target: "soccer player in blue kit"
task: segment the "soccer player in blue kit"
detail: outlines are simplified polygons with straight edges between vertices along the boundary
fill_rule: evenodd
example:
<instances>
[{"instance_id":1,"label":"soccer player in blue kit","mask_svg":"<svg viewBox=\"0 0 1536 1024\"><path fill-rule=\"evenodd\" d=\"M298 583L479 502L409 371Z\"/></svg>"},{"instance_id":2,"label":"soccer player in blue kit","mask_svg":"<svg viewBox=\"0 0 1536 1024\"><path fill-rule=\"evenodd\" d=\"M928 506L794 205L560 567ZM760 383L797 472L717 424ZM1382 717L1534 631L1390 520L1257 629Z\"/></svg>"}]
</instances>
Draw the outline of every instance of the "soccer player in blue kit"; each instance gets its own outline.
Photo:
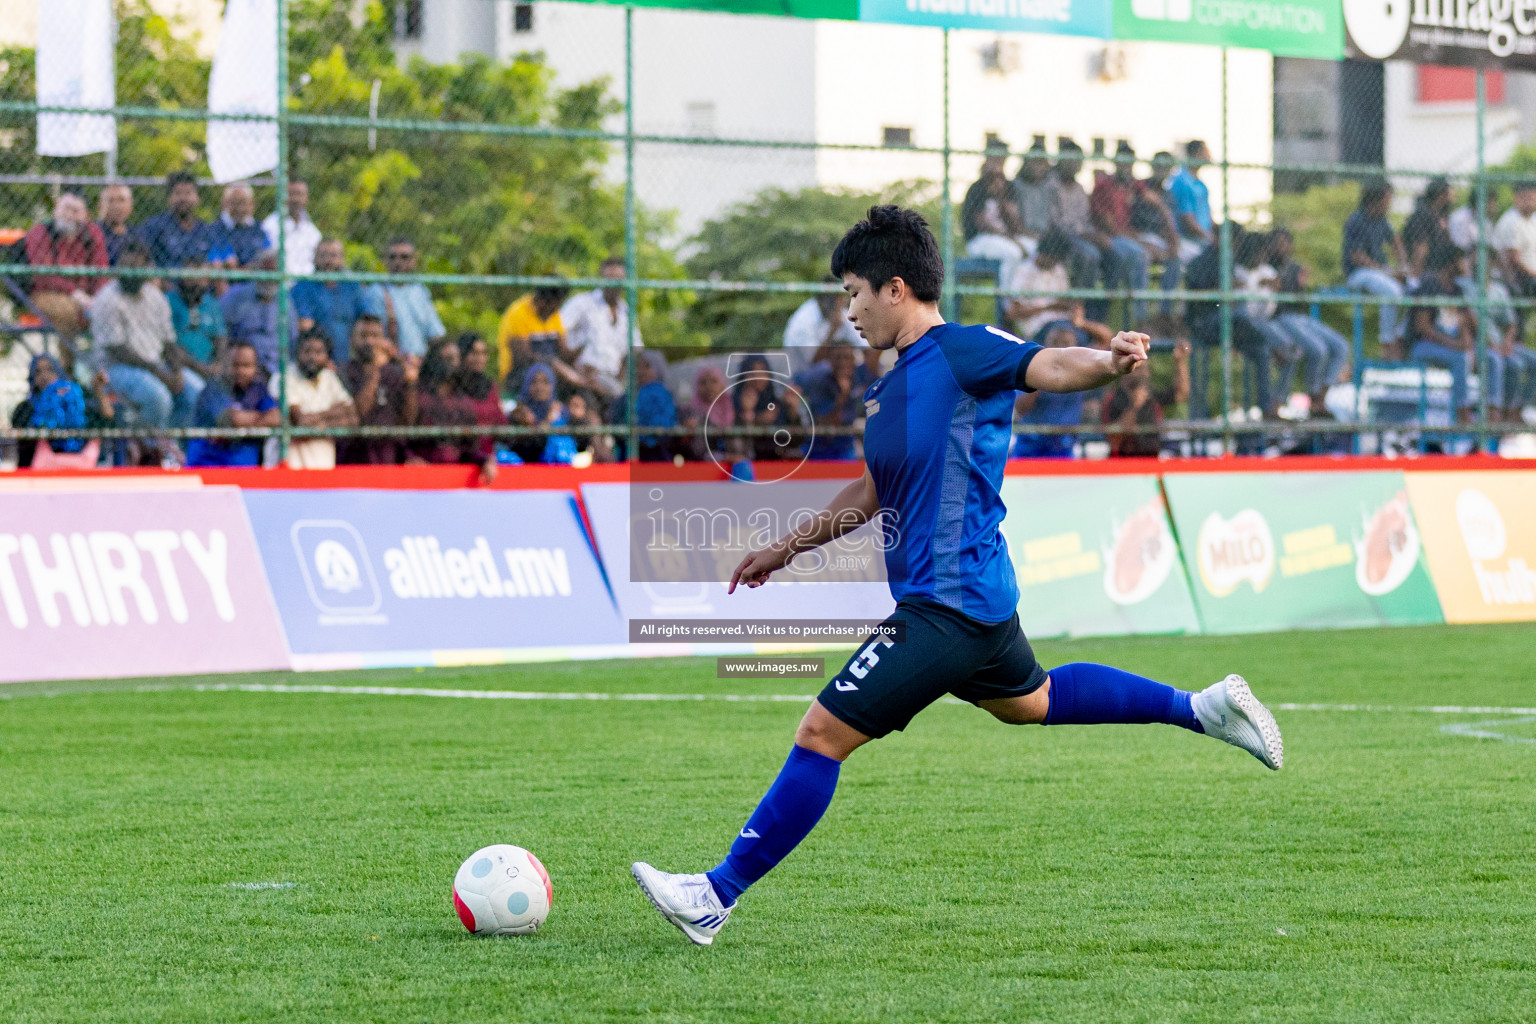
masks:
<instances>
[{"instance_id":1,"label":"soccer player in blue kit","mask_svg":"<svg viewBox=\"0 0 1536 1024\"><path fill-rule=\"evenodd\" d=\"M670 874L639 861L631 868L638 885L664 917L696 944L710 945L744 893L804 840L831 802L843 760L863 744L904 728L917 713L947 693L974 704L1007 724L1165 723L1209 735L1249 751L1270 769L1280 769L1284 755L1278 724L1238 674L1193 693L1106 666L1076 662L1047 671L1038 664L1017 618L1019 593L1000 525L1006 513L1000 494L1017 390L1065 393L1095 389L1136 369L1147 359L1147 336L1126 331L1115 336L1109 350L1040 347L989 326L948 325L937 308L944 272L938 244L917 212L879 205L845 235L832 255L832 269L850 297L848 318L874 349L896 348L899 359L865 391L865 473L830 502L817 518L742 560L729 585L760 586L801 552L817 547L880 516L890 588L898 605L887 623L905 622L902 642L872 635L823 689L799 724L788 760L719 865L704 874Z\"/></svg>"}]
</instances>

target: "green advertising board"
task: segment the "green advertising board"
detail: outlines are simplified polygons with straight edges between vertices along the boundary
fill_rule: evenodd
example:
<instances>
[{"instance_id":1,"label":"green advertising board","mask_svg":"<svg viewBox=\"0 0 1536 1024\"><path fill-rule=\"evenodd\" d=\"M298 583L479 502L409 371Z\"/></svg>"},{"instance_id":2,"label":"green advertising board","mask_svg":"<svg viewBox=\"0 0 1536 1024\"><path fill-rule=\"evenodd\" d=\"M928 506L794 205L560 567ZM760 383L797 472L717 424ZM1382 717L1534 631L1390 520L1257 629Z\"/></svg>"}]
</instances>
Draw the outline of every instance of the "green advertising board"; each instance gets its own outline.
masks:
<instances>
[{"instance_id":1,"label":"green advertising board","mask_svg":"<svg viewBox=\"0 0 1536 1024\"><path fill-rule=\"evenodd\" d=\"M1195 609L1156 476L1146 476L1007 478L1000 492L1010 511L1002 526L1018 580L1021 596L1018 612L1025 630L1031 637L1193 633L1200 631Z\"/></svg>"},{"instance_id":2,"label":"green advertising board","mask_svg":"<svg viewBox=\"0 0 1536 1024\"><path fill-rule=\"evenodd\" d=\"M1203 628L1207 633L1242 633L1300 628L1336 628L1442 622L1441 609L1428 570L1402 472L1376 472L1168 474L1163 480Z\"/></svg>"},{"instance_id":3,"label":"green advertising board","mask_svg":"<svg viewBox=\"0 0 1536 1024\"><path fill-rule=\"evenodd\" d=\"M1285 56L1340 59L1345 55L1342 6L1339 0L1113 0L1113 35L1116 39L1157 41L1259 49Z\"/></svg>"}]
</instances>

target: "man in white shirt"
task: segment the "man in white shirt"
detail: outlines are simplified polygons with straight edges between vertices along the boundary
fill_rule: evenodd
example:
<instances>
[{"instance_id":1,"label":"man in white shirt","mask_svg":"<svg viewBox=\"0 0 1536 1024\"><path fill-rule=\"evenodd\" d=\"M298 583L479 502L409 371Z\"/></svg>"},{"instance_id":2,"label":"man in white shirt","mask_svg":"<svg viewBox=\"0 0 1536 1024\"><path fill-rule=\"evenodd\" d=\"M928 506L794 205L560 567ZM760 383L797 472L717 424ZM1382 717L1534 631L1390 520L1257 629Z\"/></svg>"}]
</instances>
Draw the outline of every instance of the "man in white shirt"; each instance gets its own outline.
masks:
<instances>
[{"instance_id":1,"label":"man in white shirt","mask_svg":"<svg viewBox=\"0 0 1536 1024\"><path fill-rule=\"evenodd\" d=\"M846 343L863 349L868 344L846 318L848 299L846 292L839 291L834 293L821 293L807 300L795 310L786 324L782 344L789 354L792 372L797 373L828 358L832 346Z\"/></svg>"},{"instance_id":2,"label":"man in white shirt","mask_svg":"<svg viewBox=\"0 0 1536 1024\"><path fill-rule=\"evenodd\" d=\"M1010 292L1055 293L1067 291L1069 286L1068 264L1074 251L1073 239L1059 228L1052 227L1040 238L1035 254L1019 264L1007 286ZM1080 303L1076 300L1044 294L1010 299L1007 308L1016 334L1026 341L1034 339L1048 324L1059 321L1071 321Z\"/></svg>"},{"instance_id":3,"label":"man in white shirt","mask_svg":"<svg viewBox=\"0 0 1536 1024\"><path fill-rule=\"evenodd\" d=\"M565 328L567 347L576 353L574 368L558 361L553 368L562 381L571 388L585 388L597 394L606 403L625 391L623 366L629 345L629 311L622 286L615 285L574 295L560 310L560 319ZM611 257L601 264L599 274L604 278L621 282L625 276L625 262ZM644 347L636 329L634 345L637 349Z\"/></svg>"},{"instance_id":4,"label":"man in white shirt","mask_svg":"<svg viewBox=\"0 0 1536 1024\"><path fill-rule=\"evenodd\" d=\"M352 398L336 373L330 368L331 348L328 337L320 332L313 332L300 338L296 359L286 368L286 389L291 421L297 427L346 427L358 425L358 415ZM336 464L336 445L333 439L326 437L293 440L288 448L287 466L297 469L333 469ZM281 400L281 380L274 375L269 384L269 393L274 400Z\"/></svg>"},{"instance_id":5,"label":"man in white shirt","mask_svg":"<svg viewBox=\"0 0 1536 1024\"><path fill-rule=\"evenodd\" d=\"M284 242L286 254L286 270L292 274L308 274L314 272L314 255L322 237L321 232L307 214L308 188L306 181L289 181L287 196L287 215L284 219L286 234ZM275 210L262 223L263 230L275 249L279 243L278 214Z\"/></svg>"}]
</instances>

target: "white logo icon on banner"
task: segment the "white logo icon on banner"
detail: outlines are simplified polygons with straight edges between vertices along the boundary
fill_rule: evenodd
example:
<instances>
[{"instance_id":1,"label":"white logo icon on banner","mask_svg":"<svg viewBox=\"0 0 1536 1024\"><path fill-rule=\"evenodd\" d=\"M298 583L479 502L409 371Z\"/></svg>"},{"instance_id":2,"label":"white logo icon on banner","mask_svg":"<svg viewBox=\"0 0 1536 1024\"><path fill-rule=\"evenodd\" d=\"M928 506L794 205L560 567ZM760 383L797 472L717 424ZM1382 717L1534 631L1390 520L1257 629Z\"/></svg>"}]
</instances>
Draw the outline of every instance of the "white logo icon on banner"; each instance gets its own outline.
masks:
<instances>
[{"instance_id":1,"label":"white logo icon on banner","mask_svg":"<svg viewBox=\"0 0 1536 1024\"><path fill-rule=\"evenodd\" d=\"M359 569L356 561L343 545L334 540L325 540L316 546L313 557L317 576L323 589L346 594L358 589L362 586Z\"/></svg>"},{"instance_id":2,"label":"white logo icon on banner","mask_svg":"<svg viewBox=\"0 0 1536 1024\"><path fill-rule=\"evenodd\" d=\"M1475 561L1488 561L1502 557L1507 547L1507 533L1504 521L1497 506L1482 491L1474 489L1462 490L1456 500L1456 515L1463 541L1470 558Z\"/></svg>"},{"instance_id":3,"label":"white logo icon on banner","mask_svg":"<svg viewBox=\"0 0 1536 1024\"><path fill-rule=\"evenodd\" d=\"M294 551L311 601L321 613L320 622L326 625L349 624L382 624L388 620L378 613L382 605L382 596L362 536L351 523L340 520L299 520L292 525L290 535Z\"/></svg>"},{"instance_id":4,"label":"white logo icon on banner","mask_svg":"<svg viewBox=\"0 0 1536 1024\"><path fill-rule=\"evenodd\" d=\"M1406 40L1410 22L1410 0L1343 0L1344 21L1350 37L1358 50L1367 57L1380 60L1392 57Z\"/></svg>"}]
</instances>

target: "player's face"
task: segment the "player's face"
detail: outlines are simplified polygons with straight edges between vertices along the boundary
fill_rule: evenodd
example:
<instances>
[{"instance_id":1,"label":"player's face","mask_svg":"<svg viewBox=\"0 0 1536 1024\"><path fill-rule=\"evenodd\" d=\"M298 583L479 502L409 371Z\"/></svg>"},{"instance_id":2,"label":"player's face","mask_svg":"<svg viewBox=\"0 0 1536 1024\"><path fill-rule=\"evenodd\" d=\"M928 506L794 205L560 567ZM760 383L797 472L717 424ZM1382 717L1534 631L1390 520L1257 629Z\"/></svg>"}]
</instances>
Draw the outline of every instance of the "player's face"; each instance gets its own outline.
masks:
<instances>
[{"instance_id":1,"label":"player's face","mask_svg":"<svg viewBox=\"0 0 1536 1024\"><path fill-rule=\"evenodd\" d=\"M848 296L848 319L872 348L884 350L893 346L896 338L895 301L891 282L881 289L874 289L868 281L851 273L846 273L843 279L844 289Z\"/></svg>"}]
</instances>

